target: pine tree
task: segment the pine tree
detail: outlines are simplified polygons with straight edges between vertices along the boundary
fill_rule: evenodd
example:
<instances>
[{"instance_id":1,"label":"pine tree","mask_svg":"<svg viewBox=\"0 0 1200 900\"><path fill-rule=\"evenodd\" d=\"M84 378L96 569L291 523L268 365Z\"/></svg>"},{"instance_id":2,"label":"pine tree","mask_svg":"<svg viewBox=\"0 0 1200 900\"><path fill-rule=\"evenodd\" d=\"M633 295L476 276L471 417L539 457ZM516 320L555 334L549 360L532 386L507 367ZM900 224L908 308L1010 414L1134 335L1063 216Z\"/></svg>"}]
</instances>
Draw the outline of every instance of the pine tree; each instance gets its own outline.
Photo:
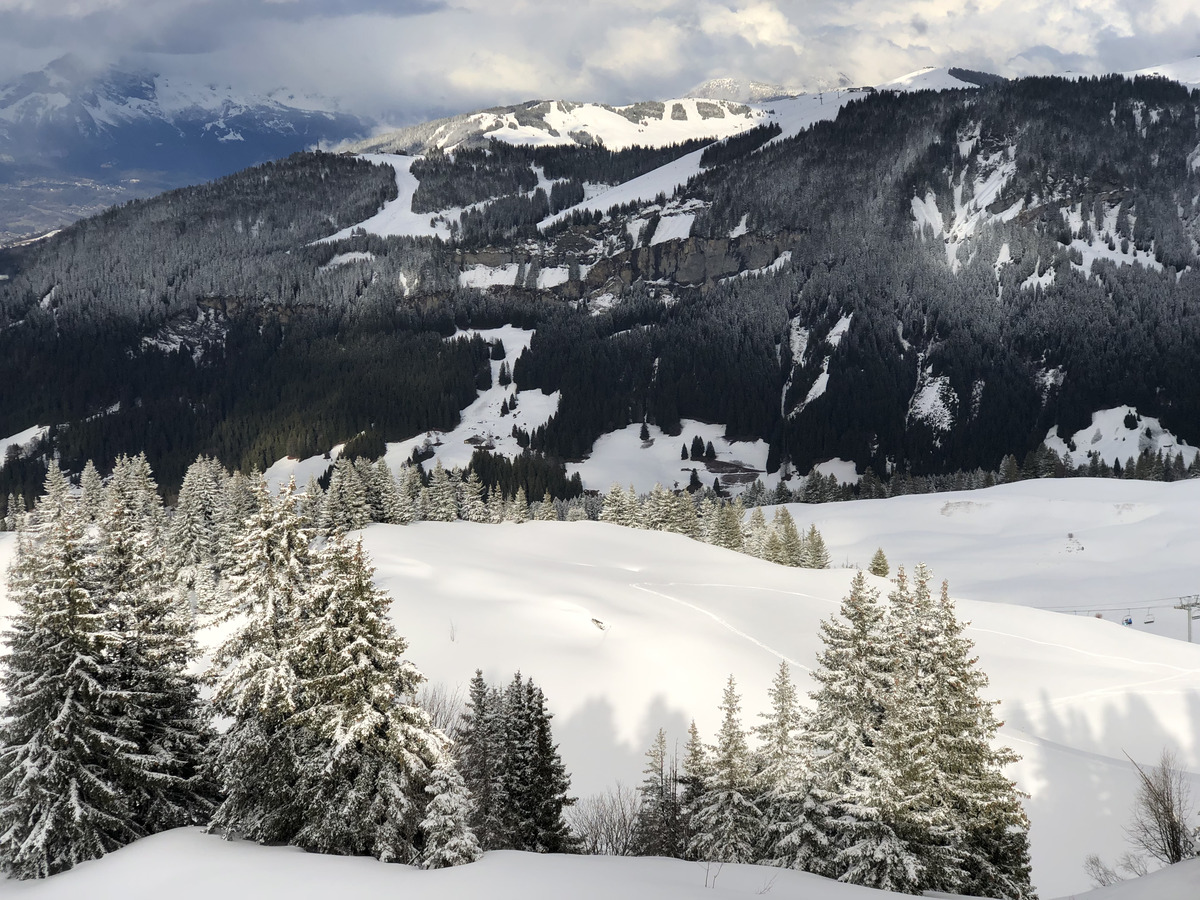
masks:
<instances>
[{"instance_id":1,"label":"pine tree","mask_svg":"<svg viewBox=\"0 0 1200 900\"><path fill-rule=\"evenodd\" d=\"M412 861L429 777L446 756L447 740L432 727L428 714L410 701L424 677L403 656L407 644L395 632L387 613L392 599L372 584L373 571L359 542L352 546L333 536L316 559L317 575L303 602L303 617L290 649L296 682L296 708L286 724L299 732L295 799L302 811L302 822L291 842L316 852L374 856L382 860Z\"/></svg>"},{"instance_id":2,"label":"pine tree","mask_svg":"<svg viewBox=\"0 0 1200 900\"><path fill-rule=\"evenodd\" d=\"M878 548L875 552L871 560L868 571L873 575L880 577L887 577L890 571L889 563L882 548Z\"/></svg>"},{"instance_id":3,"label":"pine tree","mask_svg":"<svg viewBox=\"0 0 1200 900\"><path fill-rule=\"evenodd\" d=\"M528 521L529 515L529 505L524 487L519 487L516 494L506 506L505 521L519 524Z\"/></svg>"},{"instance_id":4,"label":"pine tree","mask_svg":"<svg viewBox=\"0 0 1200 900\"><path fill-rule=\"evenodd\" d=\"M779 536L780 547L779 554L781 558L777 560L782 564L794 567L805 565L806 553L810 552L808 542L800 536L794 520L785 507L779 506L776 511L773 522L773 530L777 532Z\"/></svg>"},{"instance_id":5,"label":"pine tree","mask_svg":"<svg viewBox=\"0 0 1200 900\"><path fill-rule=\"evenodd\" d=\"M830 564L830 557L823 538L814 523L810 528L805 537L804 544L803 558L800 564L805 567L817 569L828 568Z\"/></svg>"},{"instance_id":6,"label":"pine tree","mask_svg":"<svg viewBox=\"0 0 1200 900\"><path fill-rule=\"evenodd\" d=\"M425 791L432 796L420 825L420 831L424 838L424 846L420 860L422 867L429 869L450 867L474 862L482 856L480 845L469 825L472 803L471 796L462 777L448 757L432 773Z\"/></svg>"},{"instance_id":7,"label":"pine tree","mask_svg":"<svg viewBox=\"0 0 1200 900\"><path fill-rule=\"evenodd\" d=\"M286 842L294 837L303 822L303 809L294 789L298 777L297 760L301 751L295 731L284 726L297 709L299 682L294 666L296 630L313 575L309 549L310 537L297 512L294 482L287 485L277 501L272 500L265 479L259 476L254 492L258 509L246 522L232 551L222 619L238 626L215 653L210 677L214 684L213 704L217 712L234 720L217 742L211 769L225 796L208 827L228 834L234 831L259 842Z\"/></svg>"},{"instance_id":8,"label":"pine tree","mask_svg":"<svg viewBox=\"0 0 1200 900\"><path fill-rule=\"evenodd\" d=\"M140 836L119 784L136 751L108 713L106 701L113 681L104 653L112 637L86 585L86 536L62 471L52 461L37 510L40 535L21 534L9 579L8 596L18 609L4 637L7 646L2 683L6 700L0 718L0 864L10 876L23 879L46 877L116 849Z\"/></svg>"},{"instance_id":9,"label":"pine tree","mask_svg":"<svg viewBox=\"0 0 1200 900\"><path fill-rule=\"evenodd\" d=\"M366 527L372 521L372 512L368 491L361 474L352 462L344 457L339 457L333 468L328 490L325 495L319 529L326 534L341 534Z\"/></svg>"},{"instance_id":10,"label":"pine tree","mask_svg":"<svg viewBox=\"0 0 1200 900\"><path fill-rule=\"evenodd\" d=\"M400 501L395 479L389 465L384 457L380 457L370 468L369 475L371 479L372 495L376 498L377 510L376 521L387 523L399 523L401 514L398 508Z\"/></svg>"},{"instance_id":11,"label":"pine tree","mask_svg":"<svg viewBox=\"0 0 1200 900\"><path fill-rule=\"evenodd\" d=\"M646 753L647 765L643 771L645 777L639 789L640 799L635 832L635 844L638 855L670 857L680 857L684 849L676 773L673 760L668 757L665 732L661 727L657 732L654 742Z\"/></svg>"},{"instance_id":12,"label":"pine tree","mask_svg":"<svg viewBox=\"0 0 1200 900\"><path fill-rule=\"evenodd\" d=\"M683 767L678 782L682 788L680 799L681 828L681 842L687 853L687 858L695 859L691 849L694 844L698 826L697 816L704 796L706 783L711 769L710 755L707 747L704 743L694 720L689 725L688 740L685 746Z\"/></svg>"},{"instance_id":13,"label":"pine tree","mask_svg":"<svg viewBox=\"0 0 1200 900\"><path fill-rule=\"evenodd\" d=\"M79 501L79 508L81 517L84 524L94 523L97 519L103 502L104 486L103 481L93 462L89 459L86 463L80 477L80 483L81 491Z\"/></svg>"},{"instance_id":14,"label":"pine tree","mask_svg":"<svg viewBox=\"0 0 1200 900\"><path fill-rule=\"evenodd\" d=\"M830 847L825 873L842 881L899 892L913 892L923 876L918 856L895 831L897 801L884 729L893 685L896 651L889 645L877 591L868 587L861 571L851 583L850 593L843 601L838 619L821 621L824 648L813 676L819 687L810 695L816 704L806 723L806 738L813 761L813 798L808 807L819 816L809 826Z\"/></svg>"},{"instance_id":15,"label":"pine tree","mask_svg":"<svg viewBox=\"0 0 1200 900\"><path fill-rule=\"evenodd\" d=\"M708 771L692 822L694 831L690 848L692 854L702 860L739 863L757 862L761 838L762 814L753 797L753 774L746 734L740 722L740 701L733 676L729 677L721 706L723 720L710 759Z\"/></svg>"},{"instance_id":16,"label":"pine tree","mask_svg":"<svg viewBox=\"0 0 1200 900\"><path fill-rule=\"evenodd\" d=\"M755 506L752 511L747 522L743 528L743 544L744 552L760 559L765 558L768 530L766 520L761 507Z\"/></svg>"},{"instance_id":17,"label":"pine tree","mask_svg":"<svg viewBox=\"0 0 1200 900\"><path fill-rule=\"evenodd\" d=\"M206 712L200 700L197 680L186 671L197 652L191 635L192 620L185 596L180 598L165 577L164 555L159 533L157 494L144 459L118 458L99 513L99 537L89 579L93 601L105 617L111 637L107 654L112 684L105 704L122 737L134 748L119 775L119 787L138 830L148 833L208 821L216 789L200 774L202 757L210 737ZM153 506L146 508L147 497L154 497Z\"/></svg>"},{"instance_id":18,"label":"pine tree","mask_svg":"<svg viewBox=\"0 0 1200 900\"><path fill-rule=\"evenodd\" d=\"M486 684L481 670L477 670L469 685L467 705L462 717L456 749L461 772L474 802L470 823L483 848L492 850L505 844L505 828L503 813L507 806L507 795L503 792L499 772L503 759L502 698Z\"/></svg>"},{"instance_id":19,"label":"pine tree","mask_svg":"<svg viewBox=\"0 0 1200 900\"><path fill-rule=\"evenodd\" d=\"M956 888L963 893L1014 900L1030 900L1036 896L1030 881L1029 821L1023 809L1016 784L1004 775L1004 768L1020 760L1009 748L995 744L1000 724L994 713L998 701L986 701L981 695L989 683L972 652L972 643L965 636L965 624L958 619L944 581L935 607L939 633L938 690L940 702L936 755L941 762L942 791L957 824L956 838L960 843L957 858L963 874Z\"/></svg>"},{"instance_id":20,"label":"pine tree","mask_svg":"<svg viewBox=\"0 0 1200 900\"><path fill-rule=\"evenodd\" d=\"M485 523L490 521L490 516L484 498L484 487L477 474L473 469L464 484L462 505L464 518L468 521L478 523Z\"/></svg>"},{"instance_id":21,"label":"pine tree","mask_svg":"<svg viewBox=\"0 0 1200 900\"><path fill-rule=\"evenodd\" d=\"M425 519L431 521L438 521L445 522L456 521L459 517L459 510L455 493L455 488L450 475L443 467L439 459L431 475L425 506Z\"/></svg>"},{"instance_id":22,"label":"pine tree","mask_svg":"<svg viewBox=\"0 0 1200 900\"><path fill-rule=\"evenodd\" d=\"M547 490L537 507L535 518L536 521L557 521L557 512Z\"/></svg>"},{"instance_id":23,"label":"pine tree","mask_svg":"<svg viewBox=\"0 0 1200 900\"><path fill-rule=\"evenodd\" d=\"M809 766L801 739L801 714L796 689L791 679L788 662L783 661L768 693L771 711L762 715L763 721L755 730L759 743L756 759L756 792L763 817L761 845L758 852L759 859L793 868L807 869L814 855L822 850L805 807L809 792Z\"/></svg>"}]
</instances>

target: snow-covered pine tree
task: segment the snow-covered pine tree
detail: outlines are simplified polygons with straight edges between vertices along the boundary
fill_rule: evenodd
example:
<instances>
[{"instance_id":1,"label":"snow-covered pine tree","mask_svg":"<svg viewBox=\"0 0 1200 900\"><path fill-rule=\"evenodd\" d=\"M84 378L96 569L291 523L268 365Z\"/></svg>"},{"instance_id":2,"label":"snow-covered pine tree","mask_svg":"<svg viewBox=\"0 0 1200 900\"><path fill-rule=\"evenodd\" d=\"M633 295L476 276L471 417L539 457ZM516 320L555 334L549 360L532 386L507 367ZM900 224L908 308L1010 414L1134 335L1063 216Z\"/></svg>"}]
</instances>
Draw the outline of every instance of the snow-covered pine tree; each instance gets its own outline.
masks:
<instances>
[{"instance_id":1,"label":"snow-covered pine tree","mask_svg":"<svg viewBox=\"0 0 1200 900\"><path fill-rule=\"evenodd\" d=\"M741 528L742 510L739 503L723 503L716 512L714 526L710 533L711 537L710 542L714 545L738 552L742 552L743 544Z\"/></svg>"},{"instance_id":2,"label":"snow-covered pine tree","mask_svg":"<svg viewBox=\"0 0 1200 900\"><path fill-rule=\"evenodd\" d=\"M80 486L79 509L82 520L85 525L94 523L98 517L103 501L104 483L92 460L88 459L80 476Z\"/></svg>"},{"instance_id":3,"label":"snow-covered pine tree","mask_svg":"<svg viewBox=\"0 0 1200 900\"><path fill-rule=\"evenodd\" d=\"M470 823L484 850L497 848L505 844L505 825L502 817L508 801L499 774L503 753L502 697L487 685L481 670L477 670L469 685L467 706L463 714L455 747L461 773L474 801Z\"/></svg>"},{"instance_id":4,"label":"snow-covered pine tree","mask_svg":"<svg viewBox=\"0 0 1200 900\"><path fill-rule=\"evenodd\" d=\"M805 555L808 548L806 540L801 536L790 513L784 506L778 506L773 520L772 527L779 536L781 563L788 566L797 567L804 564Z\"/></svg>"},{"instance_id":5,"label":"snow-covered pine tree","mask_svg":"<svg viewBox=\"0 0 1200 900\"><path fill-rule=\"evenodd\" d=\"M214 570L220 554L221 535L220 526L222 485L225 475L218 461L199 455L187 469L167 531L166 552L168 569L183 581L193 582L204 569Z\"/></svg>"},{"instance_id":6,"label":"snow-covered pine tree","mask_svg":"<svg viewBox=\"0 0 1200 900\"><path fill-rule=\"evenodd\" d=\"M24 879L46 877L114 850L140 836L120 789L120 779L137 749L122 736L106 705L113 678L104 653L111 638L87 587L85 530L62 472L52 460L46 479L45 493L37 508L38 534L21 533L9 577L8 598L18 609L5 633L2 683L5 701L0 717L0 863L9 876Z\"/></svg>"},{"instance_id":7,"label":"snow-covered pine tree","mask_svg":"<svg viewBox=\"0 0 1200 900\"><path fill-rule=\"evenodd\" d=\"M545 491L542 499L537 506L536 513L534 517L535 521L557 521L557 513L556 509L548 491Z\"/></svg>"},{"instance_id":8,"label":"snow-covered pine tree","mask_svg":"<svg viewBox=\"0 0 1200 900\"><path fill-rule=\"evenodd\" d=\"M709 761L709 770L691 823L694 830L689 850L694 856L702 860L718 862L751 863L758 861L757 851L761 845L762 814L754 799L753 769L746 734L740 721L740 699L737 693L735 680L731 674L724 691L721 707L723 718Z\"/></svg>"},{"instance_id":9,"label":"snow-covered pine tree","mask_svg":"<svg viewBox=\"0 0 1200 900\"><path fill-rule=\"evenodd\" d=\"M604 497L604 504L600 517L600 521L620 525L625 524L626 512L626 498L624 490L619 483L614 483Z\"/></svg>"},{"instance_id":10,"label":"snow-covered pine tree","mask_svg":"<svg viewBox=\"0 0 1200 900\"><path fill-rule=\"evenodd\" d=\"M432 772L426 791L431 797L419 827L425 841L420 860L422 868L433 869L468 864L479 859L483 852L477 839L469 824L472 812L472 798L461 775L450 758L446 757Z\"/></svg>"},{"instance_id":11,"label":"snow-covered pine tree","mask_svg":"<svg viewBox=\"0 0 1200 900\"><path fill-rule=\"evenodd\" d=\"M1004 775L1004 769L1020 759L1010 748L995 744L1001 722L995 716L997 702L983 699L988 683L987 675L979 668L971 642L965 635L965 624L959 620L944 581L935 607L939 628L938 659L939 725L936 734L939 747L934 751L940 761L941 785L951 809L959 844L958 861L963 875L957 889L963 893L1009 900L1032 900L1036 894L1030 882L1029 822L1015 783Z\"/></svg>"},{"instance_id":12,"label":"snow-covered pine tree","mask_svg":"<svg viewBox=\"0 0 1200 900\"><path fill-rule=\"evenodd\" d=\"M885 627L889 633L887 644L896 650L892 688L887 698L887 708L878 743L891 784L891 798L894 803L890 824L919 861L920 876L915 889L955 891L959 882L954 838L947 800L938 787L940 767L945 763L938 751L939 706L942 699L939 673L940 627L930 590L930 572L921 564L916 569L911 592L903 567L898 569L894 588L890 593Z\"/></svg>"},{"instance_id":13,"label":"snow-covered pine tree","mask_svg":"<svg viewBox=\"0 0 1200 900\"><path fill-rule=\"evenodd\" d=\"M640 800L635 829L636 854L646 856L681 857L685 849L680 818L680 802L678 794L678 781L673 758L668 754L665 732L661 727L646 754L647 764L643 771L645 777L638 789Z\"/></svg>"},{"instance_id":14,"label":"snow-covered pine tree","mask_svg":"<svg viewBox=\"0 0 1200 900\"><path fill-rule=\"evenodd\" d=\"M455 486L450 475L438 460L431 475L424 503L426 520L446 522L455 521L460 517L456 496Z\"/></svg>"},{"instance_id":15,"label":"snow-covered pine tree","mask_svg":"<svg viewBox=\"0 0 1200 900\"><path fill-rule=\"evenodd\" d=\"M110 637L106 655L112 681L106 700L106 712L116 722L119 733L132 747L117 782L138 831L149 833L206 822L214 806L216 788L201 775L201 762L210 738L207 712L200 699L197 681L187 670L197 651L192 638L192 619L186 596L180 597L166 575L159 514L146 504L149 496L157 506L157 491L144 460L118 458L98 516L98 540L88 580L93 602L105 618Z\"/></svg>"},{"instance_id":16,"label":"snow-covered pine tree","mask_svg":"<svg viewBox=\"0 0 1200 900\"><path fill-rule=\"evenodd\" d=\"M396 482L390 466L384 457L380 457L371 467L372 485L373 494L378 500L379 517L377 521L389 523L399 523L399 512L398 507L400 502Z\"/></svg>"},{"instance_id":17,"label":"snow-covered pine tree","mask_svg":"<svg viewBox=\"0 0 1200 900\"><path fill-rule=\"evenodd\" d=\"M373 571L359 541L352 546L336 535L326 543L316 560L316 576L303 601L300 622L289 649L296 680L296 707L286 726L299 731L295 799L301 811L300 826L290 842L314 851L412 862L416 857L416 838L426 801L425 792L432 770L446 758L449 741L433 727L428 714L411 701L424 677L403 656L407 646L387 617L391 598L372 584Z\"/></svg>"},{"instance_id":18,"label":"snow-covered pine tree","mask_svg":"<svg viewBox=\"0 0 1200 900\"><path fill-rule=\"evenodd\" d=\"M293 664L297 626L313 574L309 548L310 535L297 512L294 481L287 485L276 502L271 497L265 479L259 476L254 492L258 509L246 521L230 554L222 618L237 625L215 654L209 677L214 685L213 705L219 713L232 719L232 725L216 740L211 769L225 796L208 828L229 834L236 832L259 842L285 842L293 838L304 821L302 805L295 789L299 748L295 731L285 726L297 707L299 683Z\"/></svg>"},{"instance_id":19,"label":"snow-covered pine tree","mask_svg":"<svg viewBox=\"0 0 1200 900\"><path fill-rule=\"evenodd\" d=\"M920 858L894 830L898 802L884 730L896 668L896 650L890 643L876 589L869 588L861 571L852 581L849 595L843 600L838 618L822 621L820 626L824 647L813 675L819 687L809 695L816 702L805 723L805 736L813 761L813 800L808 806L818 817L810 826L830 847L824 873L843 881L898 892L913 892L922 877Z\"/></svg>"},{"instance_id":20,"label":"snow-covered pine tree","mask_svg":"<svg viewBox=\"0 0 1200 900\"><path fill-rule=\"evenodd\" d=\"M419 505L416 499L419 495L419 478L414 467L405 463L395 475L396 491L396 503L392 521L398 524L408 524L419 519Z\"/></svg>"},{"instance_id":21,"label":"snow-covered pine tree","mask_svg":"<svg viewBox=\"0 0 1200 900\"><path fill-rule=\"evenodd\" d=\"M868 570L871 574L881 577L887 577L890 572L890 566L882 548L880 546L875 552L870 562Z\"/></svg>"},{"instance_id":22,"label":"snow-covered pine tree","mask_svg":"<svg viewBox=\"0 0 1200 900\"><path fill-rule=\"evenodd\" d=\"M468 521L478 523L485 523L490 521L490 517L484 497L484 487L477 473L472 469L463 485L463 498L462 507L463 517Z\"/></svg>"},{"instance_id":23,"label":"snow-covered pine tree","mask_svg":"<svg viewBox=\"0 0 1200 900\"><path fill-rule=\"evenodd\" d=\"M813 523L805 536L802 562L800 563L803 567L819 569L830 567L830 557L825 543L821 534Z\"/></svg>"},{"instance_id":24,"label":"snow-covered pine tree","mask_svg":"<svg viewBox=\"0 0 1200 900\"><path fill-rule=\"evenodd\" d=\"M671 495L661 484L656 483L648 496L643 508L643 527L651 530L660 531L668 531L672 518L672 508Z\"/></svg>"},{"instance_id":25,"label":"snow-covered pine tree","mask_svg":"<svg viewBox=\"0 0 1200 900\"><path fill-rule=\"evenodd\" d=\"M671 522L669 530L686 536L695 540L699 540L700 532L696 508L690 495L684 490L673 495Z\"/></svg>"},{"instance_id":26,"label":"snow-covered pine tree","mask_svg":"<svg viewBox=\"0 0 1200 900\"><path fill-rule=\"evenodd\" d=\"M303 500L297 504L302 515L306 527L314 531L319 528L321 520L325 497L325 491L321 486L317 475L313 474L309 478L302 493Z\"/></svg>"},{"instance_id":27,"label":"snow-covered pine tree","mask_svg":"<svg viewBox=\"0 0 1200 900\"><path fill-rule=\"evenodd\" d=\"M12 492L7 499L6 512L3 524L6 531L15 532L19 531L23 525L25 514L25 506L23 498Z\"/></svg>"},{"instance_id":28,"label":"snow-covered pine tree","mask_svg":"<svg viewBox=\"0 0 1200 900\"><path fill-rule=\"evenodd\" d=\"M506 505L505 521L519 524L528 521L529 515L529 505L526 493L524 487L519 487L516 494Z\"/></svg>"},{"instance_id":29,"label":"snow-covered pine tree","mask_svg":"<svg viewBox=\"0 0 1200 900\"><path fill-rule=\"evenodd\" d=\"M760 559L765 558L766 544L768 532L767 522L760 506L754 506L747 521L743 526L743 552Z\"/></svg>"},{"instance_id":30,"label":"snow-covered pine tree","mask_svg":"<svg viewBox=\"0 0 1200 900\"><path fill-rule=\"evenodd\" d=\"M259 500L254 489L262 476L255 470L249 478L236 471L223 481L220 501L218 505L218 527L220 538L218 554L218 568L223 571L234 563L234 548L243 535L248 520L258 512Z\"/></svg>"},{"instance_id":31,"label":"snow-covered pine tree","mask_svg":"<svg viewBox=\"0 0 1200 900\"><path fill-rule=\"evenodd\" d=\"M763 816L761 847L758 853L759 859L781 866L806 870L812 867L813 859L825 853L818 833L812 827L813 817L804 805L810 801L810 765L802 738L802 714L788 664L782 661L768 694L771 708L755 731L760 743L755 755L758 804Z\"/></svg>"},{"instance_id":32,"label":"snow-covered pine tree","mask_svg":"<svg viewBox=\"0 0 1200 900\"><path fill-rule=\"evenodd\" d=\"M344 457L339 457L334 466L324 501L319 529L326 534L341 534L366 527L372 521L372 511L367 489L358 470L352 462Z\"/></svg>"},{"instance_id":33,"label":"snow-covered pine tree","mask_svg":"<svg viewBox=\"0 0 1200 900\"><path fill-rule=\"evenodd\" d=\"M688 739L684 749L684 757L682 771L678 778L678 782L682 789L680 797L680 815L682 827L680 839L688 858L694 859L691 850L696 833L696 819L705 791L705 787L711 768L710 753L701 736L694 720L689 724Z\"/></svg>"}]
</instances>

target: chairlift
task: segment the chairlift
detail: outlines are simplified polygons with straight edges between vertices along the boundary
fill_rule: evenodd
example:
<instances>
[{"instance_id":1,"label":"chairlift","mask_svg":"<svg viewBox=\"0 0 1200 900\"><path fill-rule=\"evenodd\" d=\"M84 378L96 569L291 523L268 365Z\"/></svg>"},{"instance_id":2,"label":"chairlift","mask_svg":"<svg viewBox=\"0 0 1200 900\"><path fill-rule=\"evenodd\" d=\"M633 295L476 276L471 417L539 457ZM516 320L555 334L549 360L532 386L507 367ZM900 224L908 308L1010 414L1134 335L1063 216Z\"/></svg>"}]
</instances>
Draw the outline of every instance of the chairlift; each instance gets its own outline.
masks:
<instances>
[{"instance_id":1,"label":"chairlift","mask_svg":"<svg viewBox=\"0 0 1200 900\"><path fill-rule=\"evenodd\" d=\"M1122 619L1122 624L1126 626L1132 626L1134 621L1130 611L1127 611L1127 615Z\"/></svg>"},{"instance_id":2,"label":"chairlift","mask_svg":"<svg viewBox=\"0 0 1200 900\"><path fill-rule=\"evenodd\" d=\"M1148 609L1147 608L1144 620L1144 624L1155 624L1155 616L1152 610Z\"/></svg>"},{"instance_id":3,"label":"chairlift","mask_svg":"<svg viewBox=\"0 0 1200 900\"><path fill-rule=\"evenodd\" d=\"M1195 620L1200 620L1200 607L1193 607L1192 609L1191 618Z\"/></svg>"}]
</instances>

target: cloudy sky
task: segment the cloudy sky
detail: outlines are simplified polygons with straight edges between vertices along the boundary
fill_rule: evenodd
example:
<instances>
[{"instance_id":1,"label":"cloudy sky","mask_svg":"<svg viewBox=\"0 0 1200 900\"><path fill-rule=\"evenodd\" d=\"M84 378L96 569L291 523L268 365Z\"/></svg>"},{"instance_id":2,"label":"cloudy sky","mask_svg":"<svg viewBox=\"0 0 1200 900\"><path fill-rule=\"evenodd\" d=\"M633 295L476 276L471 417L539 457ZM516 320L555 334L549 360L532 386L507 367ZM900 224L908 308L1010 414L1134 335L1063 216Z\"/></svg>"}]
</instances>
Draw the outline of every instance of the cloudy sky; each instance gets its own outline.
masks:
<instances>
[{"instance_id":1,"label":"cloudy sky","mask_svg":"<svg viewBox=\"0 0 1200 900\"><path fill-rule=\"evenodd\" d=\"M36 68L69 50L99 61L137 58L164 72L261 91L279 88L336 99L344 110L386 116L395 122L532 98L556 97L621 102L678 95L707 78L728 75L799 86L844 73L856 82L876 83L928 65L956 65L1013 76L1070 70L1090 72L1130 70L1200 54L1200 4L1191 0L673 0L0 0L0 81Z\"/></svg>"}]
</instances>

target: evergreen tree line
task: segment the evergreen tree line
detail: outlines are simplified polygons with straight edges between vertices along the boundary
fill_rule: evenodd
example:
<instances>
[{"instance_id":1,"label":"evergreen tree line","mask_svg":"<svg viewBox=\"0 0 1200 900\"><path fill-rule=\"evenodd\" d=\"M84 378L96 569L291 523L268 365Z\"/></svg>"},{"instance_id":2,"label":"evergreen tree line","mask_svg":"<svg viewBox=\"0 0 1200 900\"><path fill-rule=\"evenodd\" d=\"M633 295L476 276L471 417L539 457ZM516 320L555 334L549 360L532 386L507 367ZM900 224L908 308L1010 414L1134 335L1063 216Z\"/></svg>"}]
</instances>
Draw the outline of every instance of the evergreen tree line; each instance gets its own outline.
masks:
<instances>
[{"instance_id":1,"label":"evergreen tree line","mask_svg":"<svg viewBox=\"0 0 1200 900\"><path fill-rule=\"evenodd\" d=\"M173 514L167 516L145 457L121 457L107 482L89 464L75 492L57 465L51 467L41 500L22 524L7 585L18 611L5 635L4 707L0 714L0 866L14 878L41 878L98 857L145 835L191 823L262 842L293 844L317 852L366 855L435 867L472 861L481 852L468 823L472 802L445 737L414 698L423 677L404 657L406 646L387 616L391 598L372 584L373 570L362 548L335 535L314 544L291 485L273 499L263 479L220 478L219 467L207 461L196 466ZM193 633L199 626L220 625L225 636L204 678L214 691L205 703L190 667L199 657Z\"/></svg>"},{"instance_id":2,"label":"evergreen tree line","mask_svg":"<svg viewBox=\"0 0 1200 900\"><path fill-rule=\"evenodd\" d=\"M911 585L901 568L885 604L860 571L836 617L821 622L822 644L809 708L802 707L784 661L769 691L770 708L752 730L742 725L741 700L731 675L721 701L722 722L712 744L705 744L693 721L681 762L669 752L662 729L647 753L631 852L722 862L767 864L808 871L845 882L905 893L932 891L1009 900L1036 897L1030 882L1028 823L1018 791L1003 769L1018 759L1010 749L994 745L999 725L993 703L980 696L987 684L943 583L940 596L933 595L929 570L918 565Z\"/></svg>"}]
</instances>

